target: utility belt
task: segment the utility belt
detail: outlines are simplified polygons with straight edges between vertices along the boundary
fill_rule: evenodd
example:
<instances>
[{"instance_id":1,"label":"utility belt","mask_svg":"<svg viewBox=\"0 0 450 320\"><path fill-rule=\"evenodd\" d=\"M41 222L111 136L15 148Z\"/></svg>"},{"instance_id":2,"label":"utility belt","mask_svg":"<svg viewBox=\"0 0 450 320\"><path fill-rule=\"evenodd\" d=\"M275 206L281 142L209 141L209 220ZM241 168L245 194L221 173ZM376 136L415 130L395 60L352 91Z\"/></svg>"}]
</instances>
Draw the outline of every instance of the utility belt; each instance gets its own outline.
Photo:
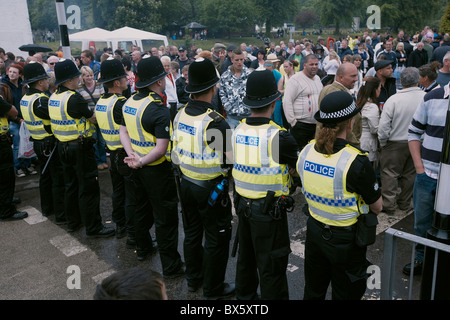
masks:
<instances>
[{"instance_id":1,"label":"utility belt","mask_svg":"<svg viewBox=\"0 0 450 320\"><path fill-rule=\"evenodd\" d=\"M77 139L69 141L61 142L59 142L59 143L67 145L93 145L96 143L95 139L91 137L87 137L79 136Z\"/></svg>"},{"instance_id":2,"label":"utility belt","mask_svg":"<svg viewBox=\"0 0 450 320\"><path fill-rule=\"evenodd\" d=\"M0 143L7 143L12 144L12 136L9 132L8 130L8 132L1 134L0 135Z\"/></svg>"},{"instance_id":3,"label":"utility belt","mask_svg":"<svg viewBox=\"0 0 450 320\"><path fill-rule=\"evenodd\" d=\"M280 220L284 218L288 212L292 212L294 208L295 200L290 196L283 196L275 197L275 192L268 190L266 198L254 199L250 199L242 196L238 196L239 200L244 202L246 209L244 213L245 218L249 218L252 214L252 209L256 210L264 215L268 215L274 220Z\"/></svg>"},{"instance_id":4,"label":"utility belt","mask_svg":"<svg viewBox=\"0 0 450 320\"><path fill-rule=\"evenodd\" d=\"M199 180L191 178L181 173L181 177L182 179L190 182L200 187L207 189L211 189L215 187L223 178L222 176L209 180Z\"/></svg>"},{"instance_id":5,"label":"utility belt","mask_svg":"<svg viewBox=\"0 0 450 320\"><path fill-rule=\"evenodd\" d=\"M56 144L58 143L58 140L52 135L39 140L38 140L31 138L32 141L37 142L42 144L42 151L44 156L49 157Z\"/></svg>"},{"instance_id":6,"label":"utility belt","mask_svg":"<svg viewBox=\"0 0 450 320\"><path fill-rule=\"evenodd\" d=\"M228 196L226 196L228 193L228 180L222 176L209 180L201 180L193 179L181 173L181 178L194 184L200 187L210 191L210 196L209 194L208 202L210 206L214 206L217 202L223 207L227 207L230 200Z\"/></svg>"},{"instance_id":7,"label":"utility belt","mask_svg":"<svg viewBox=\"0 0 450 320\"><path fill-rule=\"evenodd\" d=\"M350 226L334 226L323 223L316 219L312 217L309 217L314 220L313 221L323 229L326 229L340 231L346 231L351 232L356 230L356 224L354 224Z\"/></svg>"}]
</instances>

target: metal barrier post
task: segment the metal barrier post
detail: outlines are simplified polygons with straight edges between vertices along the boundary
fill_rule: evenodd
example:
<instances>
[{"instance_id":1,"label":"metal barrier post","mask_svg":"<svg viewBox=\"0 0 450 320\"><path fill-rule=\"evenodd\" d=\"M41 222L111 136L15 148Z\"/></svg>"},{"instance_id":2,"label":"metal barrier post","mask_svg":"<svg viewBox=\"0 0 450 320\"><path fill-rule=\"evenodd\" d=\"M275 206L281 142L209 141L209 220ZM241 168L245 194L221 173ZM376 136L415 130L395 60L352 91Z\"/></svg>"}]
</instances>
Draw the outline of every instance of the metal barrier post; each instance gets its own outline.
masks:
<instances>
[{"instance_id":1,"label":"metal barrier post","mask_svg":"<svg viewBox=\"0 0 450 320\"><path fill-rule=\"evenodd\" d=\"M383 266L381 276L381 300L392 300L392 295L394 279L395 271L396 247L397 241L395 236L394 236L397 231L394 229L389 229L385 231L384 243Z\"/></svg>"}]
</instances>

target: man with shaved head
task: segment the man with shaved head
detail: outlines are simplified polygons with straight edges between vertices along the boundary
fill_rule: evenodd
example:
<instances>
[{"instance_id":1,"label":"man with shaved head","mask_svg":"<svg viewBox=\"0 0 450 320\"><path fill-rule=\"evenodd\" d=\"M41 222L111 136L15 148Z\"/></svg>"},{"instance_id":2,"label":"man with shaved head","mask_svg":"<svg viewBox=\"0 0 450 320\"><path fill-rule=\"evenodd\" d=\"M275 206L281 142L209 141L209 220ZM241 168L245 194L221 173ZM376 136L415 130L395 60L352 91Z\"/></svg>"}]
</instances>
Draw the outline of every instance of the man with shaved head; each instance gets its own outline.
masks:
<instances>
[{"instance_id":1,"label":"man with shaved head","mask_svg":"<svg viewBox=\"0 0 450 320\"><path fill-rule=\"evenodd\" d=\"M352 95L350 90L354 88L354 86L358 79L358 71L356 67L353 63L345 63L341 64L336 73L335 80L332 84L325 86L321 91L319 97L319 105L325 96L333 92L339 91L343 91L347 92ZM354 117L355 121L353 129L347 136L347 141L351 144L359 147L360 144L359 139L361 135L361 114L359 113Z\"/></svg>"}]
</instances>

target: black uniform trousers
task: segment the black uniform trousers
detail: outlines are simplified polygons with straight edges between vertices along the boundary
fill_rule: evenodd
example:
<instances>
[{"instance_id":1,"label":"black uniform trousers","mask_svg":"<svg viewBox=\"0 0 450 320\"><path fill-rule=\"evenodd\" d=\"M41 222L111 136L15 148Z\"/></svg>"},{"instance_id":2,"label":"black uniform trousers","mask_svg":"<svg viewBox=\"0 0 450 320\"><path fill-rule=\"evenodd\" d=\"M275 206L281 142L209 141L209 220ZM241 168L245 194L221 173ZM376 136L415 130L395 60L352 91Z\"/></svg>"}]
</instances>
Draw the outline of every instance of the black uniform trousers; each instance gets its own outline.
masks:
<instances>
[{"instance_id":1,"label":"black uniform trousers","mask_svg":"<svg viewBox=\"0 0 450 320\"><path fill-rule=\"evenodd\" d=\"M289 294L286 271L290 252L291 252L287 218L286 214L282 215L280 220L274 220L269 214L263 213L264 199L252 200L238 196L236 200L237 204L236 209L239 219L238 233L239 239L239 244L236 277L236 298L240 300L253 300L258 298L257 293L258 285L260 286L261 296L260 298L264 300L289 300Z\"/></svg>"},{"instance_id":2,"label":"black uniform trousers","mask_svg":"<svg viewBox=\"0 0 450 320\"><path fill-rule=\"evenodd\" d=\"M33 140L34 149L38 159L40 170L39 186L41 206L41 211L44 216L55 214L55 222L65 222L66 218L64 208L64 182L63 171L57 148L57 140L53 135L40 140ZM49 161L50 154L51 156Z\"/></svg>"},{"instance_id":3,"label":"black uniform trousers","mask_svg":"<svg viewBox=\"0 0 450 320\"><path fill-rule=\"evenodd\" d=\"M204 186L200 186L182 177L181 184L181 196L185 210L184 215L184 229L185 237L183 246L186 269L186 278L189 285L197 286L203 282L203 296L208 297L220 295L224 289L224 282L229 254L229 249L231 237L231 228L232 213L231 200L226 189L212 207L208 202L208 199L212 190L223 178L216 179L212 180Z\"/></svg>"},{"instance_id":4,"label":"black uniform trousers","mask_svg":"<svg viewBox=\"0 0 450 320\"><path fill-rule=\"evenodd\" d=\"M358 247L355 243L355 227L329 227L322 224L312 217L309 217L307 223L307 231L305 247L305 279L304 300L325 300L329 284L331 283L333 300L360 300L366 290L367 270L369 263L366 258L366 247L362 248Z\"/></svg>"},{"instance_id":5,"label":"black uniform trousers","mask_svg":"<svg viewBox=\"0 0 450 320\"><path fill-rule=\"evenodd\" d=\"M98 180L98 172L95 155L94 147L95 139L87 138L82 142L77 140L66 142L58 142L58 150L63 169L65 186L65 211L69 230L76 230L84 223L87 235L92 235L97 233L103 229L102 220L100 212L100 190Z\"/></svg>"},{"instance_id":6,"label":"black uniform trousers","mask_svg":"<svg viewBox=\"0 0 450 320\"><path fill-rule=\"evenodd\" d=\"M124 158L128 156L122 147L121 149L110 151L110 158L111 164L110 169L110 173L113 190L112 195L112 207L113 205L112 218L114 223L119 226L126 226L129 238L133 239L135 238L134 215L136 207L136 187L135 182L133 179L133 170L124 162Z\"/></svg>"},{"instance_id":7,"label":"black uniform trousers","mask_svg":"<svg viewBox=\"0 0 450 320\"><path fill-rule=\"evenodd\" d=\"M16 213L16 208L13 202L14 193L15 189L15 179L14 164L12 147L10 143L7 138L7 134L0 134L0 175L1 179L0 188L0 219L4 219L8 218L12 216Z\"/></svg>"},{"instance_id":8,"label":"black uniform trousers","mask_svg":"<svg viewBox=\"0 0 450 320\"><path fill-rule=\"evenodd\" d=\"M136 182L136 206L135 217L136 239L137 251L147 252L151 252L153 247L150 231L154 220L155 226L155 234L161 261L162 268L164 276L169 276L177 272L182 266L181 256L178 251L178 201L171 162L165 161L163 163L153 166L145 166L133 172L133 176Z\"/></svg>"}]
</instances>

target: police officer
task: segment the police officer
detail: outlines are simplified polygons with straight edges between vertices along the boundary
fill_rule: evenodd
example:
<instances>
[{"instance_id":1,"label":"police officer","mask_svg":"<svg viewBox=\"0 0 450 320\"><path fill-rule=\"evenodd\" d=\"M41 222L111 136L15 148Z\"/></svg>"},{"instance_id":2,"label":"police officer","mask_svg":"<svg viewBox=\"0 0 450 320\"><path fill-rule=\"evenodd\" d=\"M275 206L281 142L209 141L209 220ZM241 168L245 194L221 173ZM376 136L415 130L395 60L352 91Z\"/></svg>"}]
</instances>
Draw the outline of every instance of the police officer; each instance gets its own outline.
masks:
<instances>
[{"instance_id":1,"label":"police officer","mask_svg":"<svg viewBox=\"0 0 450 320\"><path fill-rule=\"evenodd\" d=\"M120 130L120 139L128 157L125 158L126 163L135 170L134 174L136 181L136 205L135 217L137 254L138 260L145 260L154 250L149 230L155 220L155 232L159 250L163 274L167 278L172 278L184 275L184 268L178 249L178 202L169 151L170 129L171 125L169 108L163 103L162 94L165 88L165 78L167 74L159 58L154 56L143 58L138 64L139 81L135 85L140 91L128 99L123 108L123 120Z\"/></svg>"},{"instance_id":2,"label":"police officer","mask_svg":"<svg viewBox=\"0 0 450 320\"><path fill-rule=\"evenodd\" d=\"M227 171L231 165L227 169L226 153L232 161L232 152L231 145L226 139L229 126L223 117L212 109L211 100L214 98L219 77L213 63L209 59L199 58L190 65L188 76L190 81L184 90L192 96L185 108L181 109L176 116L174 122L172 161L179 165L182 174L181 185L181 199L185 212L183 212L185 220L184 229L185 236L184 243L184 254L186 266L186 276L188 284L188 291L193 292L203 286L203 296L207 299L216 299L226 297L234 293L234 284L224 283L229 251L229 244L231 237L231 222L232 218L231 201L228 192ZM223 183L224 188L217 199L209 199L210 195L218 184Z\"/></svg>"},{"instance_id":3,"label":"police officer","mask_svg":"<svg viewBox=\"0 0 450 320\"><path fill-rule=\"evenodd\" d=\"M289 188L292 182L290 173L295 174L295 168L298 152L298 147L294 138L285 130L270 120L274 110L276 102L281 96L277 88L277 84L272 72L268 70L252 72L247 81L246 96L243 101L251 110L251 117L242 120L233 134L234 158L233 175L236 193L235 198L236 211L239 218L238 236L239 244L236 277L236 297L243 300L258 299L257 290L259 284L261 292L261 299L285 300L289 299L286 271L290 251L290 240L288 230L287 211L293 209L293 201L289 194Z\"/></svg>"},{"instance_id":4,"label":"police officer","mask_svg":"<svg viewBox=\"0 0 450 320\"><path fill-rule=\"evenodd\" d=\"M98 101L96 105L95 112L98 125L105 142L110 155L111 164L110 173L113 190L112 197L112 207L113 205L112 217L113 221L116 225L116 238L123 238L128 232L127 245L132 248L136 247L135 246L134 223L133 216L135 208L135 199L134 183L131 177L132 173L132 169L123 162L126 154L120 141L119 130L123 119L122 108L127 99L121 93L128 88L127 75L121 62L116 59L111 58L102 62L100 72L101 76L97 83L103 84L107 91Z\"/></svg>"},{"instance_id":5,"label":"police officer","mask_svg":"<svg viewBox=\"0 0 450 320\"><path fill-rule=\"evenodd\" d=\"M57 141L53 134L51 127L48 106L49 96L45 93L49 88L49 77L41 64L32 62L26 65L23 70L24 78L23 84L29 87L27 94L23 96L20 103L21 113L29 131L34 144L34 149L38 158L40 169L39 189L41 204L41 208L43 216L47 216L55 214L55 224L64 224L67 222L64 210L64 185L62 165L57 150Z\"/></svg>"},{"instance_id":6,"label":"police officer","mask_svg":"<svg viewBox=\"0 0 450 320\"><path fill-rule=\"evenodd\" d=\"M115 232L114 228L103 227L100 211L100 192L98 180L98 172L96 164L94 146L95 141L92 137L91 121L95 121L94 113L89 108L87 103L77 91L80 73L74 62L70 60L65 60L55 64L55 85L59 86L56 92L51 95L49 102L49 112L52 130L58 142L58 151L63 167L65 186L65 211L68 224L68 231L73 232L79 229L84 224L87 237L106 237L113 236Z\"/></svg>"},{"instance_id":7,"label":"police officer","mask_svg":"<svg viewBox=\"0 0 450 320\"><path fill-rule=\"evenodd\" d=\"M13 154L12 147L11 148L12 140L9 131L9 121L14 121L17 119L18 113L17 109L12 105L0 97L0 175L1 179L0 188L0 221L20 220L25 218L29 215L25 212L18 212L13 202L15 186L15 178Z\"/></svg>"},{"instance_id":8,"label":"police officer","mask_svg":"<svg viewBox=\"0 0 450 320\"><path fill-rule=\"evenodd\" d=\"M369 217L368 213L377 214L381 211L382 202L374 171L365 153L347 143L346 136L351 131L354 122L353 118L362 108L357 108L350 94L342 91L328 94L321 102L320 109L315 115L315 119L321 124L315 139L304 148L299 156L297 168L303 184L303 191L309 207L305 251L305 279L304 300L325 299L328 287L331 281L333 299L345 299L360 300L365 291L367 275L366 245L358 244L356 239L358 220L364 221L362 216ZM371 229L375 238L376 221Z\"/></svg>"}]
</instances>

